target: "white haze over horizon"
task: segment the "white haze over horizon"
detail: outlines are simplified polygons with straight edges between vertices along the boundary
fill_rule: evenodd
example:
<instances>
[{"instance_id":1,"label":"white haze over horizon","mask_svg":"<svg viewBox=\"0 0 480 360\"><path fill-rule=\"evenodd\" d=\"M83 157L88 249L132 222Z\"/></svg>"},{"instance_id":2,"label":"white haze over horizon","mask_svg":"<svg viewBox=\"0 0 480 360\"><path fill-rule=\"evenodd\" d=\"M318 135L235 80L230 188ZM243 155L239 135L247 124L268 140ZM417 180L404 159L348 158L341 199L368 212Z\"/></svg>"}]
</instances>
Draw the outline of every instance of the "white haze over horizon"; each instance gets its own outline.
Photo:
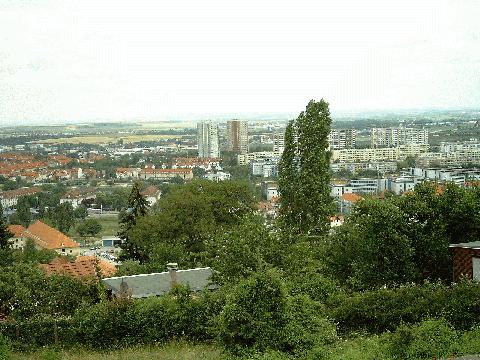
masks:
<instances>
[{"instance_id":1,"label":"white haze over horizon","mask_svg":"<svg viewBox=\"0 0 480 360\"><path fill-rule=\"evenodd\" d=\"M45 125L61 122L134 119L163 120L203 114L206 118L218 114L277 113L298 114L310 99L326 98L333 112L345 111L387 109L480 107L480 0L334 0L330 1L234 0L179 0L175 1L147 0L0 0L0 125L28 124Z\"/></svg>"}]
</instances>

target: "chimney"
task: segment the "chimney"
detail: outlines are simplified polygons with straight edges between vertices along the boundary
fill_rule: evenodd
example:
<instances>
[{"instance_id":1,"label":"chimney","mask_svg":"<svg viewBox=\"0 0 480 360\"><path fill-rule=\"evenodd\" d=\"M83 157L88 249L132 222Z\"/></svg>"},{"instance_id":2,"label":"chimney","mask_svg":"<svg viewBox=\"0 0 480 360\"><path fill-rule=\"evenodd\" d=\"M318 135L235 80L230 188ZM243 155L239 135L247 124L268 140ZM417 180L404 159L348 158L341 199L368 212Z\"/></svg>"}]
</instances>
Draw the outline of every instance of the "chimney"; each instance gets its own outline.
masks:
<instances>
[{"instance_id":1,"label":"chimney","mask_svg":"<svg viewBox=\"0 0 480 360\"><path fill-rule=\"evenodd\" d=\"M176 273L178 269L178 264L176 263L167 263L167 268L170 275L171 287L171 289L176 286L177 282L177 275Z\"/></svg>"}]
</instances>

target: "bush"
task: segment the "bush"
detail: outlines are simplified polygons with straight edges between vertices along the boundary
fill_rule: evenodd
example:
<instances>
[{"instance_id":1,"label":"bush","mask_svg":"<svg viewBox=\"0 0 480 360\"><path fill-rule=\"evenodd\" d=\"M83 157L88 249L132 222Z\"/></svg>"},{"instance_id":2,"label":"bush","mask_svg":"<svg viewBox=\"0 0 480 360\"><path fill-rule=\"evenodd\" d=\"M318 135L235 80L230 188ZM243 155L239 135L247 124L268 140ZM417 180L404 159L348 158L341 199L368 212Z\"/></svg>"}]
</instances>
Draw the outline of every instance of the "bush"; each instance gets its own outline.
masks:
<instances>
[{"instance_id":1,"label":"bush","mask_svg":"<svg viewBox=\"0 0 480 360\"><path fill-rule=\"evenodd\" d=\"M12 357L11 348L11 344L9 339L5 337L0 333L0 360L10 360Z\"/></svg>"},{"instance_id":2,"label":"bush","mask_svg":"<svg viewBox=\"0 0 480 360\"><path fill-rule=\"evenodd\" d=\"M219 317L219 332L221 343L231 352L235 354L248 354L256 351L262 353L268 350L285 352L291 354L304 356L316 346L331 342L336 338L335 326L322 317L324 310L321 305L305 295L289 296L286 291L284 284L276 272L272 271L265 271L253 275L240 283L227 299L226 304Z\"/></svg>"},{"instance_id":3,"label":"bush","mask_svg":"<svg viewBox=\"0 0 480 360\"><path fill-rule=\"evenodd\" d=\"M443 319L437 320L426 320L411 327L403 325L398 328L396 332L392 334L389 344L391 353L394 359L427 359L450 356L457 353L457 334L450 324Z\"/></svg>"},{"instance_id":4,"label":"bush","mask_svg":"<svg viewBox=\"0 0 480 360\"><path fill-rule=\"evenodd\" d=\"M363 331L379 334L386 331L394 331L401 323L412 324L431 318L443 317L458 330L466 330L480 323L480 284L467 282L446 286L440 283L434 284L414 285L404 286L394 289L382 289L355 293L351 295L342 293L328 300L328 305L331 317L338 323L340 332Z\"/></svg>"}]
</instances>

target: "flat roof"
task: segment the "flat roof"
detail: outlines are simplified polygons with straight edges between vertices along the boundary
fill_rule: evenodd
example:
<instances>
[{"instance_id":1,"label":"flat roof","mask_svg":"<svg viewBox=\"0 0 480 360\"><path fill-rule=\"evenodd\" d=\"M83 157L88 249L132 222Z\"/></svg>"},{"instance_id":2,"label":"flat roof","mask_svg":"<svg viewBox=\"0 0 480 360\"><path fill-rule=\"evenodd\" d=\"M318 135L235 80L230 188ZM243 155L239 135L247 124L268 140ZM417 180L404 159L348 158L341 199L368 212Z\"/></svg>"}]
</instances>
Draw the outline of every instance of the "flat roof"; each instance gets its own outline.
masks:
<instances>
[{"instance_id":1,"label":"flat roof","mask_svg":"<svg viewBox=\"0 0 480 360\"><path fill-rule=\"evenodd\" d=\"M480 241L473 241L475 242L462 243L454 244L450 244L449 247L452 248L465 248L476 249L480 249Z\"/></svg>"}]
</instances>

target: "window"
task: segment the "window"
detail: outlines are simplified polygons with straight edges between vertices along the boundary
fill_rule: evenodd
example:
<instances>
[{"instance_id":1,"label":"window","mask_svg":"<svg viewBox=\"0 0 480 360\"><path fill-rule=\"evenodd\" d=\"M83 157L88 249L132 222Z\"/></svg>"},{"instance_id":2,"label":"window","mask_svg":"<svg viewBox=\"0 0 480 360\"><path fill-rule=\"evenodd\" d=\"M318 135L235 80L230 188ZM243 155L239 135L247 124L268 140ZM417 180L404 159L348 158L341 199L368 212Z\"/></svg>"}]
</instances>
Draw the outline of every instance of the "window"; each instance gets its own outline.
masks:
<instances>
[{"instance_id":1,"label":"window","mask_svg":"<svg viewBox=\"0 0 480 360\"><path fill-rule=\"evenodd\" d=\"M472 268L473 272L472 276L473 280L480 281L480 258L472 257Z\"/></svg>"}]
</instances>

